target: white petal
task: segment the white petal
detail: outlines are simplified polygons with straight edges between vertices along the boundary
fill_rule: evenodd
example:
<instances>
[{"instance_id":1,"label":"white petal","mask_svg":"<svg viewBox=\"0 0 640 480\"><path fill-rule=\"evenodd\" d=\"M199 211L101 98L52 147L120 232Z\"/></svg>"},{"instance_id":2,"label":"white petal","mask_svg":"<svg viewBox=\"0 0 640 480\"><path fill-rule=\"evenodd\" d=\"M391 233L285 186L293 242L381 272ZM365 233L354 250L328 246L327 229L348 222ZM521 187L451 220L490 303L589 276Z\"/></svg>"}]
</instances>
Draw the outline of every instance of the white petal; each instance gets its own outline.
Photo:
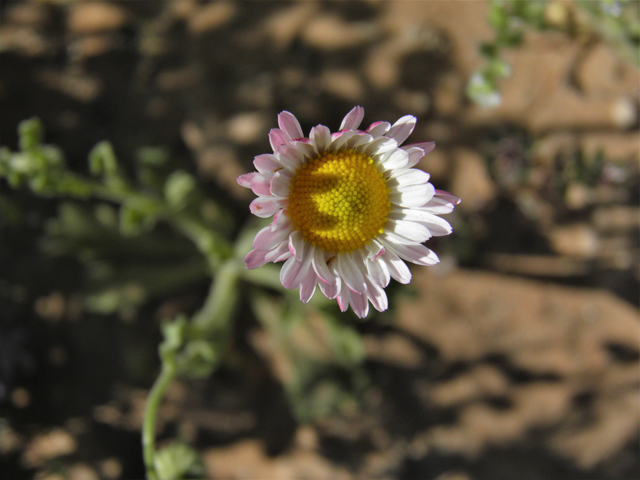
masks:
<instances>
[{"instance_id":1,"label":"white petal","mask_svg":"<svg viewBox=\"0 0 640 480\"><path fill-rule=\"evenodd\" d=\"M436 195L424 205L419 208L439 215L451 213L456 205L446 198L440 197Z\"/></svg>"},{"instance_id":2,"label":"white petal","mask_svg":"<svg viewBox=\"0 0 640 480\"><path fill-rule=\"evenodd\" d=\"M363 293L366 289L366 285L364 279L363 272L361 272L350 253L339 253L337 256L337 260L338 264L337 267L340 275L344 281L345 284L352 290L359 293Z\"/></svg>"},{"instance_id":3,"label":"white petal","mask_svg":"<svg viewBox=\"0 0 640 480\"><path fill-rule=\"evenodd\" d=\"M367 268L368 276L372 282L379 286L384 288L388 285L390 280L390 276L388 271L384 262L374 261L369 260L365 262Z\"/></svg>"},{"instance_id":4,"label":"white petal","mask_svg":"<svg viewBox=\"0 0 640 480\"><path fill-rule=\"evenodd\" d=\"M364 153L371 156L378 155L382 155L397 148L397 142L394 140L383 136L372 140L358 148L357 151Z\"/></svg>"},{"instance_id":5,"label":"white petal","mask_svg":"<svg viewBox=\"0 0 640 480\"><path fill-rule=\"evenodd\" d=\"M422 148L414 147L409 148L403 147L404 150L407 151L409 157L407 163L406 168L411 168L418 164L425 154L425 152Z\"/></svg>"},{"instance_id":6,"label":"white petal","mask_svg":"<svg viewBox=\"0 0 640 480\"><path fill-rule=\"evenodd\" d=\"M299 141L293 141L289 146L297 150L300 157L313 158L316 156L316 151L314 147L311 143L306 143Z\"/></svg>"},{"instance_id":7,"label":"white petal","mask_svg":"<svg viewBox=\"0 0 640 480\"><path fill-rule=\"evenodd\" d=\"M425 155L431 152L436 146L436 142L432 141L428 142L422 142L410 144L404 145L406 146L400 147L408 151L409 150L413 148L419 148L423 150Z\"/></svg>"},{"instance_id":8,"label":"white petal","mask_svg":"<svg viewBox=\"0 0 640 480\"><path fill-rule=\"evenodd\" d=\"M278 263L279 262L284 261L292 257L292 255L289 249L287 241L282 243L282 244L270 251L265 255L265 260L268 262Z\"/></svg>"},{"instance_id":9,"label":"white petal","mask_svg":"<svg viewBox=\"0 0 640 480\"><path fill-rule=\"evenodd\" d=\"M387 268L392 278L393 278L400 283L405 284L410 283L411 279L411 273L409 269L405 263L396 255L388 249L385 253L378 261L384 261Z\"/></svg>"},{"instance_id":10,"label":"white petal","mask_svg":"<svg viewBox=\"0 0 640 480\"><path fill-rule=\"evenodd\" d=\"M287 133L291 139L294 139L304 137L300 124L297 119L294 115L287 111L282 111L278 116L278 123L279 127Z\"/></svg>"},{"instance_id":11,"label":"white petal","mask_svg":"<svg viewBox=\"0 0 640 480\"><path fill-rule=\"evenodd\" d=\"M380 163L384 169L392 171L403 167L407 164L408 160L408 154L406 151L399 149L395 149L383 155L380 159Z\"/></svg>"},{"instance_id":12,"label":"white petal","mask_svg":"<svg viewBox=\"0 0 640 480\"><path fill-rule=\"evenodd\" d=\"M279 162L281 163L282 167L291 172L295 172L304 162L304 158L300 154L298 150L288 145L284 146L284 145L278 148L275 155Z\"/></svg>"},{"instance_id":13,"label":"white petal","mask_svg":"<svg viewBox=\"0 0 640 480\"><path fill-rule=\"evenodd\" d=\"M348 309L349 305L349 289L343 287L338 293L335 297L338 303L339 307L342 312L344 312Z\"/></svg>"},{"instance_id":14,"label":"white petal","mask_svg":"<svg viewBox=\"0 0 640 480\"><path fill-rule=\"evenodd\" d=\"M345 148L353 149L357 151L359 146L365 145L370 143L373 139L372 135L366 134L357 133L351 137L345 144Z\"/></svg>"},{"instance_id":15,"label":"white petal","mask_svg":"<svg viewBox=\"0 0 640 480\"><path fill-rule=\"evenodd\" d=\"M313 252L312 266L318 277L323 283L334 284L336 283L336 279L331 273L326 263L322 249L314 247Z\"/></svg>"},{"instance_id":16,"label":"white petal","mask_svg":"<svg viewBox=\"0 0 640 480\"><path fill-rule=\"evenodd\" d=\"M260 196L252 201L250 205L250 211L255 215L261 218L266 218L271 216L275 214L279 209L283 208L287 204L286 200L280 198L274 197L270 197Z\"/></svg>"},{"instance_id":17,"label":"white petal","mask_svg":"<svg viewBox=\"0 0 640 480\"><path fill-rule=\"evenodd\" d=\"M422 185L428 183L430 176L429 174L421 170L415 169L405 169L400 175L394 176L387 181L387 185L390 189L395 190L409 186Z\"/></svg>"},{"instance_id":18,"label":"white petal","mask_svg":"<svg viewBox=\"0 0 640 480\"><path fill-rule=\"evenodd\" d=\"M421 265L429 266L437 264L439 260L438 256L431 250L423 245L410 245L394 244L388 246L395 254L407 261Z\"/></svg>"},{"instance_id":19,"label":"white petal","mask_svg":"<svg viewBox=\"0 0 640 480\"><path fill-rule=\"evenodd\" d=\"M299 231L295 230L289 235L289 249L294 256L298 261L302 261L309 251L312 245L308 244L305 240L302 234Z\"/></svg>"},{"instance_id":20,"label":"white petal","mask_svg":"<svg viewBox=\"0 0 640 480\"><path fill-rule=\"evenodd\" d=\"M312 297L316 289L317 283L318 285L317 277L313 269L310 269L300 285L299 296L300 294L300 300L304 303L308 303Z\"/></svg>"},{"instance_id":21,"label":"white petal","mask_svg":"<svg viewBox=\"0 0 640 480\"><path fill-rule=\"evenodd\" d=\"M375 240L371 240L364 248L366 255L367 259L374 260L384 253L384 247L380 243Z\"/></svg>"},{"instance_id":22,"label":"white petal","mask_svg":"<svg viewBox=\"0 0 640 480\"><path fill-rule=\"evenodd\" d=\"M330 130L326 126L318 125L312 128L310 134L310 138L318 153L321 154L325 152L331 143L331 137Z\"/></svg>"},{"instance_id":23,"label":"white petal","mask_svg":"<svg viewBox=\"0 0 640 480\"><path fill-rule=\"evenodd\" d=\"M255 157L253 163L258 172L262 173L273 172L281 166L277 161L275 156L271 154L263 154Z\"/></svg>"},{"instance_id":24,"label":"white petal","mask_svg":"<svg viewBox=\"0 0 640 480\"><path fill-rule=\"evenodd\" d=\"M290 184L292 177L284 171L279 171L274 174L271 180L269 188L269 192L273 195L281 197L288 197L290 189Z\"/></svg>"},{"instance_id":25,"label":"white petal","mask_svg":"<svg viewBox=\"0 0 640 480\"><path fill-rule=\"evenodd\" d=\"M417 207L425 204L433 197L434 191L434 187L429 182L428 184L408 188L405 191L397 192L392 191L389 196L389 202L405 207Z\"/></svg>"},{"instance_id":26,"label":"white petal","mask_svg":"<svg viewBox=\"0 0 640 480\"><path fill-rule=\"evenodd\" d=\"M387 224L387 231L382 235L387 235L392 232L403 238L412 242L421 243L429 239L432 235L429 229L422 224L410 221L402 220L398 220L390 218Z\"/></svg>"},{"instance_id":27,"label":"white petal","mask_svg":"<svg viewBox=\"0 0 640 480\"><path fill-rule=\"evenodd\" d=\"M306 279L309 274L313 274L315 278L315 273L312 267L312 254L311 256L307 250L306 255L302 260L300 269L294 280L293 280L291 284L293 289L294 288L302 284L302 282Z\"/></svg>"},{"instance_id":28,"label":"white petal","mask_svg":"<svg viewBox=\"0 0 640 480\"><path fill-rule=\"evenodd\" d=\"M268 226L260 230L254 239L253 246L255 249L268 251L283 243L287 244L287 238L291 231L292 227L290 225L285 228L275 229L275 230Z\"/></svg>"},{"instance_id":29,"label":"white petal","mask_svg":"<svg viewBox=\"0 0 640 480\"><path fill-rule=\"evenodd\" d=\"M366 132L373 136L375 138L379 137L385 134L391 127L390 123L382 121L376 122L372 124L367 128Z\"/></svg>"},{"instance_id":30,"label":"white petal","mask_svg":"<svg viewBox=\"0 0 640 480\"><path fill-rule=\"evenodd\" d=\"M368 288L365 294L368 299L374 307L374 308L380 312L387 310L388 306L388 299L384 290L384 289L377 285L368 283Z\"/></svg>"},{"instance_id":31,"label":"white petal","mask_svg":"<svg viewBox=\"0 0 640 480\"><path fill-rule=\"evenodd\" d=\"M419 223L427 227L433 236L442 236L449 235L452 231L451 225L445 220L421 208L414 209L404 209L396 211L392 211L389 215L389 219L400 219Z\"/></svg>"},{"instance_id":32,"label":"white petal","mask_svg":"<svg viewBox=\"0 0 640 480\"><path fill-rule=\"evenodd\" d=\"M350 130L339 132L332 134L332 142L329 149L331 151L336 151L341 149L353 136L357 134L357 132Z\"/></svg>"},{"instance_id":33,"label":"white petal","mask_svg":"<svg viewBox=\"0 0 640 480\"><path fill-rule=\"evenodd\" d=\"M322 282L319 283L319 286L322 292L330 299L334 299L338 294L341 290L342 286L342 282L340 277L338 273L334 268L330 268L331 273L335 279L335 284L326 284Z\"/></svg>"},{"instance_id":34,"label":"white petal","mask_svg":"<svg viewBox=\"0 0 640 480\"><path fill-rule=\"evenodd\" d=\"M340 126L339 130L344 130L348 129L355 130L359 127L364 117L364 110L361 106L356 106L345 116Z\"/></svg>"},{"instance_id":35,"label":"white petal","mask_svg":"<svg viewBox=\"0 0 640 480\"><path fill-rule=\"evenodd\" d=\"M359 318L363 318L367 316L369 308L369 303L365 294L362 294L347 290L347 294L352 308L356 314Z\"/></svg>"},{"instance_id":36,"label":"white petal","mask_svg":"<svg viewBox=\"0 0 640 480\"><path fill-rule=\"evenodd\" d=\"M292 284L300 270L302 263L296 260L295 257L290 257L284 264L280 271L280 281L285 288L290 289L295 288Z\"/></svg>"},{"instance_id":37,"label":"white petal","mask_svg":"<svg viewBox=\"0 0 640 480\"><path fill-rule=\"evenodd\" d=\"M412 132L415 127L416 123L416 117L409 115L400 118L391 128L386 134L387 137L393 138L399 143L397 144L402 144L409 136Z\"/></svg>"}]
</instances>

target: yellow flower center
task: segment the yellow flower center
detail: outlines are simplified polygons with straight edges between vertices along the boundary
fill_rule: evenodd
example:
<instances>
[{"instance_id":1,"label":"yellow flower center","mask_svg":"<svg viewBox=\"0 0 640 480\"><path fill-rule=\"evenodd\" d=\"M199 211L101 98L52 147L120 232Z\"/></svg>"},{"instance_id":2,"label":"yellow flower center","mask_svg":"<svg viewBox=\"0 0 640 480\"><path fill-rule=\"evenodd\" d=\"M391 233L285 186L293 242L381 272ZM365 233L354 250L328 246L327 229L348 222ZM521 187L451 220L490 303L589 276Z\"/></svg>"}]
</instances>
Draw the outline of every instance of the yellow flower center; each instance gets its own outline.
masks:
<instances>
[{"instance_id":1,"label":"yellow flower center","mask_svg":"<svg viewBox=\"0 0 640 480\"><path fill-rule=\"evenodd\" d=\"M289 199L288 212L295 229L301 232L306 240L325 251L348 252L361 248L383 231L390 208L389 193L385 180L370 157L350 150L326 153L309 161L298 170L291 183Z\"/></svg>"}]
</instances>

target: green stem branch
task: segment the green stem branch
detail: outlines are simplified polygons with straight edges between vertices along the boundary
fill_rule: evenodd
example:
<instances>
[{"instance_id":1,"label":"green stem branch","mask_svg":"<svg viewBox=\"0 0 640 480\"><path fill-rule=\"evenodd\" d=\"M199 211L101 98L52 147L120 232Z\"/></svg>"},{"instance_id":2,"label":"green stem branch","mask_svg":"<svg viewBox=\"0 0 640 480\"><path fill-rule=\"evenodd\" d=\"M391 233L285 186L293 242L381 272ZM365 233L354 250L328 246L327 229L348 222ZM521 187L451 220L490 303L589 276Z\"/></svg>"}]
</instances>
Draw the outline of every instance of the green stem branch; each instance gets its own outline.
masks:
<instances>
[{"instance_id":1,"label":"green stem branch","mask_svg":"<svg viewBox=\"0 0 640 480\"><path fill-rule=\"evenodd\" d=\"M159 480L154 464L156 429L156 422L158 409L167 389L176 376L176 368L174 362L166 362L163 365L162 370L155 382L148 396L144 414L142 436L143 454L148 480Z\"/></svg>"}]
</instances>

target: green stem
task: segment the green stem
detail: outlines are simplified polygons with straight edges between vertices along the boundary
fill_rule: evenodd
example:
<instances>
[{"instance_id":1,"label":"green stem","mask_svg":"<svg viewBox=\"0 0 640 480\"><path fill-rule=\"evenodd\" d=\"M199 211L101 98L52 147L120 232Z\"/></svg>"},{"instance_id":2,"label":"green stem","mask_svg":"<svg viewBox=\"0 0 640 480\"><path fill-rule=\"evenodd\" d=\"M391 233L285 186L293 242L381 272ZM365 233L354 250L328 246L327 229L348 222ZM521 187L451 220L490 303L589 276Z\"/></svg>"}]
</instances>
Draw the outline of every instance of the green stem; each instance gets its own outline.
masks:
<instances>
[{"instance_id":1,"label":"green stem","mask_svg":"<svg viewBox=\"0 0 640 480\"><path fill-rule=\"evenodd\" d=\"M232 258L223 263L217 271L211 288L208 296L202 308L193 318L192 323L195 336L200 337L213 333L226 330L228 320L235 306L238 295L237 285L244 265L238 259Z\"/></svg>"},{"instance_id":2,"label":"green stem","mask_svg":"<svg viewBox=\"0 0 640 480\"><path fill-rule=\"evenodd\" d=\"M167 389L176 376L176 370L174 362L164 362L162 370L155 382L148 396L144 414L142 436L143 454L148 480L159 480L154 464L155 448L156 426L156 421L158 409Z\"/></svg>"}]
</instances>

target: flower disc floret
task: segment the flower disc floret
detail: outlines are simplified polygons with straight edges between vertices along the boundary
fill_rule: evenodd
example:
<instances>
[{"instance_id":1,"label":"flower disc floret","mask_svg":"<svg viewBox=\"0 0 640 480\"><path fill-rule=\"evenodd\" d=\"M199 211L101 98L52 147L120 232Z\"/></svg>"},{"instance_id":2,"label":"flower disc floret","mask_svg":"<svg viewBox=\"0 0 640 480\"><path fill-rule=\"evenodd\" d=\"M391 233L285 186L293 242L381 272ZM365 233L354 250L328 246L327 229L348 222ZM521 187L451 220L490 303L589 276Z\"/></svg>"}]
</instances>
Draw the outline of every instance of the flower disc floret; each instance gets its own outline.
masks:
<instances>
[{"instance_id":1,"label":"flower disc floret","mask_svg":"<svg viewBox=\"0 0 640 480\"><path fill-rule=\"evenodd\" d=\"M329 152L312 159L298 170L291 183L288 213L295 229L302 233L304 239L325 251L342 252L350 252L362 247L382 232L390 209L389 193L384 176L376 167L373 160L367 155L350 150L335 152Z\"/></svg>"}]
</instances>

